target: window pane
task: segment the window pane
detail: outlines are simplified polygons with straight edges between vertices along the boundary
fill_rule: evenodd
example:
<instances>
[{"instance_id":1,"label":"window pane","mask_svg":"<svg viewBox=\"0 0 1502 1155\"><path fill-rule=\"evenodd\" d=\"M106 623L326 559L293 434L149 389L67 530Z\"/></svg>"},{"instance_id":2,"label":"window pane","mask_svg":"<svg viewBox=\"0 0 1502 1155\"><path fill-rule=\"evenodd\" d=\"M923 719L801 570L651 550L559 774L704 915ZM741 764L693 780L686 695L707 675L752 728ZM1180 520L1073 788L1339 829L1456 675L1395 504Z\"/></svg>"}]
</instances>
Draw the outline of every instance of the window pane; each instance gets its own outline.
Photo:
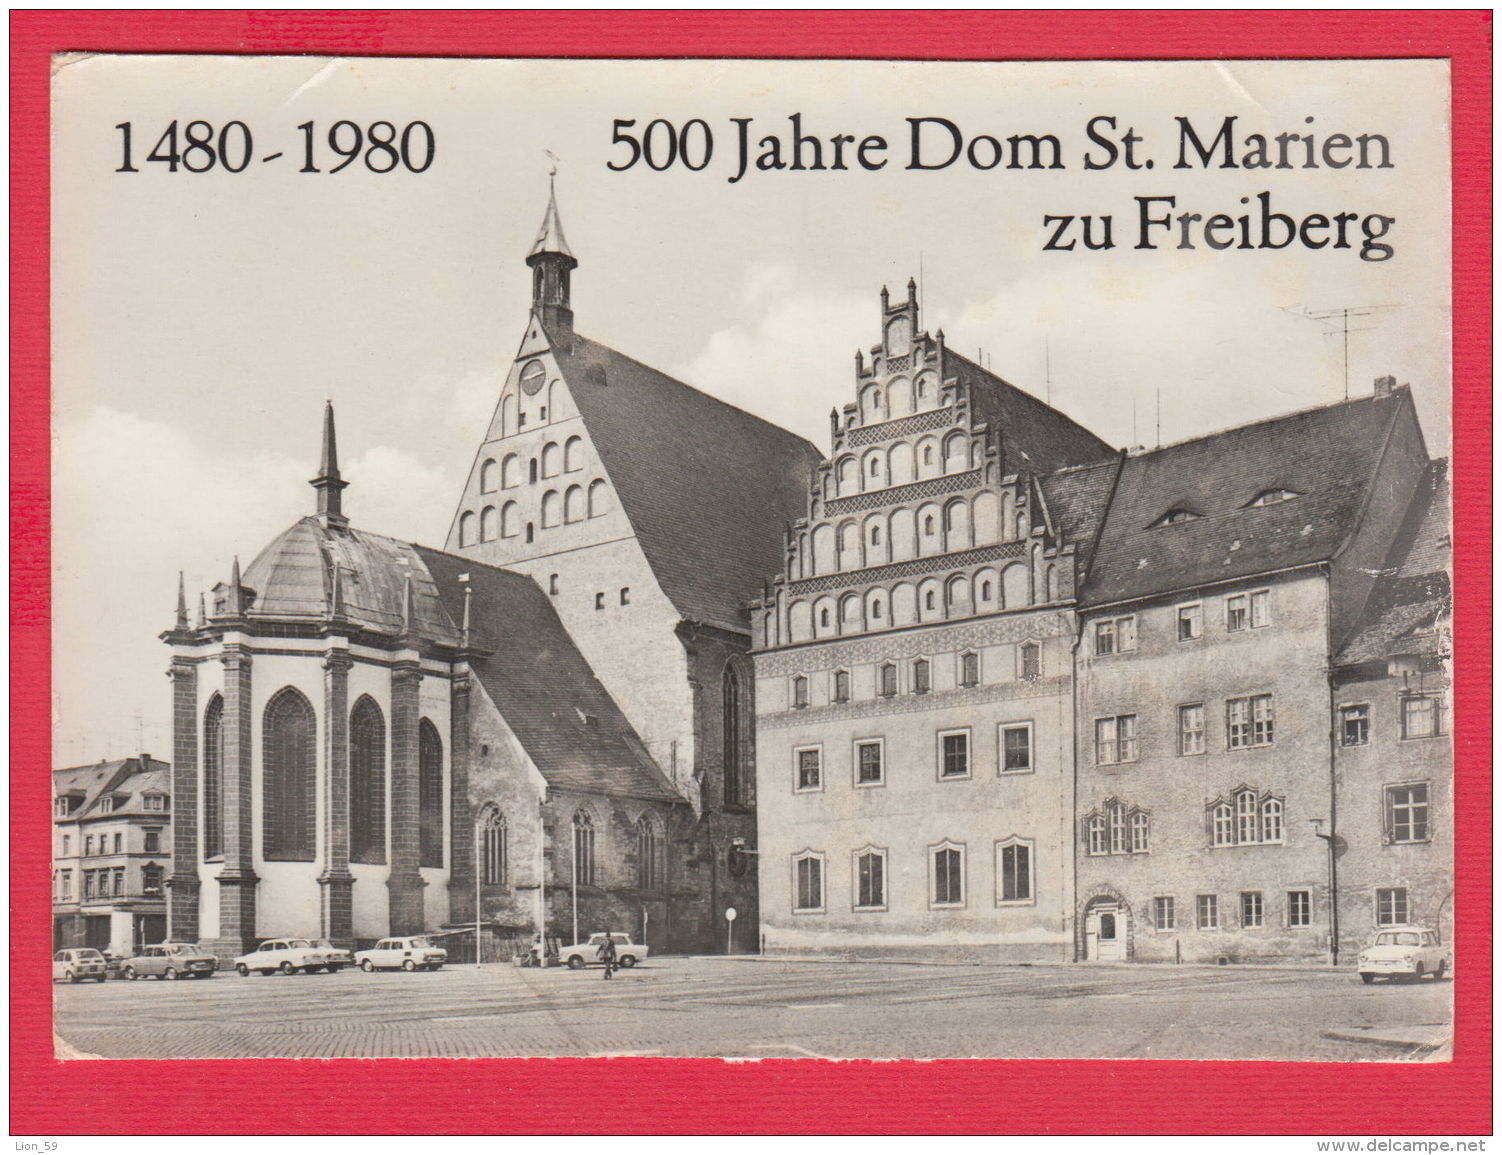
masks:
<instances>
[{"instance_id":1,"label":"window pane","mask_svg":"<svg viewBox=\"0 0 1502 1155\"><path fill-rule=\"evenodd\" d=\"M858 782L863 783L881 782L882 775L881 754L883 749L879 743L872 742L858 744Z\"/></svg>"},{"instance_id":2,"label":"window pane","mask_svg":"<svg viewBox=\"0 0 1502 1155\"><path fill-rule=\"evenodd\" d=\"M798 752L798 789L810 789L817 788L820 784L820 751L816 750L802 750Z\"/></svg>"},{"instance_id":3,"label":"window pane","mask_svg":"<svg viewBox=\"0 0 1502 1155\"><path fill-rule=\"evenodd\" d=\"M1030 728L1025 726L1003 728L1003 769L1007 771L1027 770L1031 768L1031 735Z\"/></svg>"},{"instance_id":4,"label":"window pane","mask_svg":"<svg viewBox=\"0 0 1502 1155\"><path fill-rule=\"evenodd\" d=\"M941 774L945 777L964 776L968 774L968 733L944 735L942 741L943 752Z\"/></svg>"},{"instance_id":5,"label":"window pane","mask_svg":"<svg viewBox=\"0 0 1502 1155\"><path fill-rule=\"evenodd\" d=\"M1218 898L1214 895L1198 895L1197 899L1198 929L1218 929Z\"/></svg>"}]
</instances>

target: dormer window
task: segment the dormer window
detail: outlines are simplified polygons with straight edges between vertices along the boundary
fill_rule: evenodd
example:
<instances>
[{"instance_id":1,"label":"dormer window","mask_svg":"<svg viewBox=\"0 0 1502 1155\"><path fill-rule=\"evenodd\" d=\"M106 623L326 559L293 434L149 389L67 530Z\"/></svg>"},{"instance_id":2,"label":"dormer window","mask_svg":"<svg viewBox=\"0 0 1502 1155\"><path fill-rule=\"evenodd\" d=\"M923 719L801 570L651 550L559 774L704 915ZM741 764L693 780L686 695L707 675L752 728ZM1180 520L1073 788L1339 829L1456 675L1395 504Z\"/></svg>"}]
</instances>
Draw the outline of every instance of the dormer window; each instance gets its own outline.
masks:
<instances>
[{"instance_id":1,"label":"dormer window","mask_svg":"<svg viewBox=\"0 0 1502 1155\"><path fill-rule=\"evenodd\" d=\"M1270 506L1294 499L1300 495L1292 491L1280 488L1261 491L1247 506L1248 508Z\"/></svg>"},{"instance_id":2,"label":"dormer window","mask_svg":"<svg viewBox=\"0 0 1502 1155\"><path fill-rule=\"evenodd\" d=\"M165 812L168 807L167 795L153 793L143 795L143 809L149 811L158 811Z\"/></svg>"},{"instance_id":3,"label":"dormer window","mask_svg":"<svg viewBox=\"0 0 1502 1155\"><path fill-rule=\"evenodd\" d=\"M1153 527L1159 527L1180 524L1198 519L1201 515L1191 510L1179 506L1168 511L1153 523Z\"/></svg>"}]
</instances>

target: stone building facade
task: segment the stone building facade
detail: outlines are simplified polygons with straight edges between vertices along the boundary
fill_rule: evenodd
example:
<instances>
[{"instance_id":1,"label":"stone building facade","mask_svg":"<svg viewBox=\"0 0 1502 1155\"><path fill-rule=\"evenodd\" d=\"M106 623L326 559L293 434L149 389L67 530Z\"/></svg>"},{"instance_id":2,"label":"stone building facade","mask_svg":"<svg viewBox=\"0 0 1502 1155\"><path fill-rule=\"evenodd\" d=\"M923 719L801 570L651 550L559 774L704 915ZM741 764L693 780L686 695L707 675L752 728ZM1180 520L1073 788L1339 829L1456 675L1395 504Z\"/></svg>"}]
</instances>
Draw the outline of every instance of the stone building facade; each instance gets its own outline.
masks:
<instances>
[{"instance_id":1,"label":"stone building facade","mask_svg":"<svg viewBox=\"0 0 1502 1155\"><path fill-rule=\"evenodd\" d=\"M140 946L161 942L167 934L165 878L172 859L170 767L145 753L137 757L53 771L53 930L54 949L85 946L122 956L133 955Z\"/></svg>"},{"instance_id":2,"label":"stone building facade","mask_svg":"<svg viewBox=\"0 0 1502 1155\"><path fill-rule=\"evenodd\" d=\"M1111 457L1110 447L945 347L943 335L921 332L914 284L903 302L881 302L882 342L856 362L856 401L831 415L832 450L814 475L805 513L790 529L782 571L752 610L759 629L756 659L757 752L763 932L767 950L932 951L936 942L985 958L1066 959L1071 953L1073 782L1072 752L1074 545L1056 522L1037 480L1040 471Z\"/></svg>"}]
</instances>

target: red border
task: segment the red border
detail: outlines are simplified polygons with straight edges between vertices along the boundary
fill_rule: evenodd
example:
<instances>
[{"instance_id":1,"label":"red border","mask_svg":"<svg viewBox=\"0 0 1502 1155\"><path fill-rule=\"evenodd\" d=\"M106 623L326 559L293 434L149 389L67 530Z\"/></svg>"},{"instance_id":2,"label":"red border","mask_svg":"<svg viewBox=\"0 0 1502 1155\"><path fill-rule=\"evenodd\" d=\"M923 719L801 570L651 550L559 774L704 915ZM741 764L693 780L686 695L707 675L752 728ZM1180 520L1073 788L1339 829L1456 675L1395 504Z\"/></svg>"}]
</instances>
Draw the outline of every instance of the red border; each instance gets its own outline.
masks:
<instances>
[{"instance_id":1,"label":"red border","mask_svg":"<svg viewBox=\"0 0 1502 1155\"><path fill-rule=\"evenodd\" d=\"M1072 1133L1100 1127L1168 1133L1491 1134L1491 389L1491 15L1486 11L860 13L856 12L400 12L347 11L23 12L11 15L12 425L12 814L28 817L12 834L12 1133L482 1133L487 1132ZM79 1075L50 1058L49 825L35 819L49 808L49 55L56 50L470 56L886 58L970 59L1431 57L1451 60L1453 91L1456 582L1456 745L1457 907L1474 914L1459 925L1455 1063L1430 1065L1136 1062L760 1063L648 1060L606 1063L583 1060L342 1062L116 1062L90 1083L107 1089L98 1113L77 1112ZM1081 1105L1107 1100L1129 1109L1085 1115ZM382 1096L399 1079L407 1094Z\"/></svg>"}]
</instances>

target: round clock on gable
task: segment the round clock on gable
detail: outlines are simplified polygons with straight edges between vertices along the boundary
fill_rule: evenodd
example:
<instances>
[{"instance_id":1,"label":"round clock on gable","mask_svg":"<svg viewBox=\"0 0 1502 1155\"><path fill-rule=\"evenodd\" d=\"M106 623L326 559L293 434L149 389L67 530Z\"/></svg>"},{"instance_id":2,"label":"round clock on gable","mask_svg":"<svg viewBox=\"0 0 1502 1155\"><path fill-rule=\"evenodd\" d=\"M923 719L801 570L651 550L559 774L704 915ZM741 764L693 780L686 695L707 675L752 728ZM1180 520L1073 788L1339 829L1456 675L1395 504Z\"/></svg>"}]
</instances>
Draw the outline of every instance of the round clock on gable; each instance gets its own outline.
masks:
<instances>
[{"instance_id":1,"label":"round clock on gable","mask_svg":"<svg viewBox=\"0 0 1502 1155\"><path fill-rule=\"evenodd\" d=\"M546 375L545 368L541 362L534 360L525 367L520 377L520 385L528 395L535 395L542 388Z\"/></svg>"}]
</instances>

